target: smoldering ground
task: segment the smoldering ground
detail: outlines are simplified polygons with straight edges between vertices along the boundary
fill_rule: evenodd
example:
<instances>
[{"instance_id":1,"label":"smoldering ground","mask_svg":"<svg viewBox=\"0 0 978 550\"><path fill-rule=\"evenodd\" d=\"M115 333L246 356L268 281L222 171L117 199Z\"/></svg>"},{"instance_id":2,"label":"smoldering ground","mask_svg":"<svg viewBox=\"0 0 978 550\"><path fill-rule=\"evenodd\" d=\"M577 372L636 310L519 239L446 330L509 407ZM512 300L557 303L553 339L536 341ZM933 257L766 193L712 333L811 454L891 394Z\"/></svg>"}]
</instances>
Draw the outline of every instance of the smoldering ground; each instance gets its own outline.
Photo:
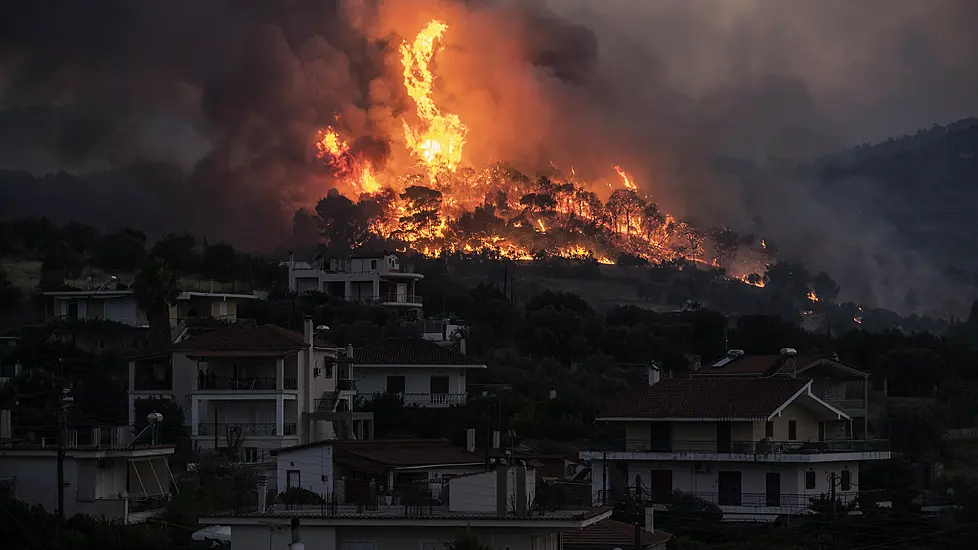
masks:
<instances>
[{"instance_id":1,"label":"smoldering ground","mask_svg":"<svg viewBox=\"0 0 978 550\"><path fill-rule=\"evenodd\" d=\"M766 169L748 184L739 175L711 169L706 161L714 155L799 158L974 111L975 89L975 48L965 48L971 2L935 1L926 13L909 1L878 3L798 2L789 7L773 1L747 0L726 3L553 0L546 2L438 1L434 0L285 2L237 1L135 3L122 0L17 1L0 24L0 166L42 174L62 170L87 176L81 181L62 176L58 185L21 178L0 188L0 215L44 214L110 225L133 224L154 232L185 228L249 248L266 249L286 241L294 208L314 202L333 182L312 156L310 135L327 124L339 125L348 134L387 144L382 162L394 167L409 162L400 146L402 116L410 110L401 82L396 46L436 15L453 25L437 61L439 101L470 127L465 159L475 164L507 159L538 166L551 160L600 175L612 159L639 174L638 182L668 209L708 224L723 223L742 231L762 231L783 244L780 249L830 273L855 272L840 279L846 289L896 308L879 290L878 269L852 267L895 246L889 228L864 208L862 214L841 216L796 175L773 175ZM887 236L853 243L853 234ZM924 75L941 86L916 82L914 75Z\"/></svg>"}]
</instances>

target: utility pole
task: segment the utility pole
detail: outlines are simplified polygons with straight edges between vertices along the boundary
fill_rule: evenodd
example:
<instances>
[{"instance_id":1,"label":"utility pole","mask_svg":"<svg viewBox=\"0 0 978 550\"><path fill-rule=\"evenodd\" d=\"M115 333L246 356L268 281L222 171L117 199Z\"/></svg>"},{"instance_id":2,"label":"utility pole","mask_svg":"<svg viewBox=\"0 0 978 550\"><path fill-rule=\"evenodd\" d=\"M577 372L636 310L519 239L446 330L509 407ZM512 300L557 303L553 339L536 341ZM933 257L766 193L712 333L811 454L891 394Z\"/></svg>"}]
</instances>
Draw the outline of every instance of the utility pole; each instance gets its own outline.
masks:
<instances>
[{"instance_id":1,"label":"utility pole","mask_svg":"<svg viewBox=\"0 0 978 550\"><path fill-rule=\"evenodd\" d=\"M56 380L57 400L57 418L58 436L57 463L57 478L58 492L57 497L58 507L58 548L64 548L66 543L64 535L66 515L64 503L65 484L64 473L64 464L67 451L66 443L67 435L67 426L66 412L68 404L73 398L66 396L64 377L63 356L58 360L58 375Z\"/></svg>"},{"instance_id":2,"label":"utility pole","mask_svg":"<svg viewBox=\"0 0 978 550\"><path fill-rule=\"evenodd\" d=\"M214 434L214 452L217 453L219 452L219 440L218 429L219 425L218 422L219 408L214 408L214 420L213 424Z\"/></svg>"}]
</instances>

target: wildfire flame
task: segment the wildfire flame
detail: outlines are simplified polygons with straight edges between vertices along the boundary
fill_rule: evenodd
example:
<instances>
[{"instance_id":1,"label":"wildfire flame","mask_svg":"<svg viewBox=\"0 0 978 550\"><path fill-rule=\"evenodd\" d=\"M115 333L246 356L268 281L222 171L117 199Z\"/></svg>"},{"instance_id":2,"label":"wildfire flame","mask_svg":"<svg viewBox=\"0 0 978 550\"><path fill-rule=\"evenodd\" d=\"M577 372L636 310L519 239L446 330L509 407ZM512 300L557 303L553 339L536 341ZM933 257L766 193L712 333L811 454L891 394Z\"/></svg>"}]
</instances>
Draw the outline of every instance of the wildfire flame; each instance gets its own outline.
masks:
<instances>
[{"instance_id":1,"label":"wildfire flame","mask_svg":"<svg viewBox=\"0 0 978 550\"><path fill-rule=\"evenodd\" d=\"M479 169L463 165L463 152L468 130L457 115L441 110L434 99L435 76L432 67L449 25L435 20L428 22L412 40L405 40L400 47L404 87L415 106L415 116L402 118L406 149L416 162L416 172L395 174L388 168L378 170L339 129L329 126L320 131L316 139L318 155L341 184L337 189L353 201L373 200L368 229L376 236L398 242L425 255L478 252L520 260L549 256L594 260L603 264L614 264L619 255L626 254L653 262L685 260L713 267L723 266L732 277L762 288L765 282L754 273L762 263L755 258L749 266L737 266L706 254L706 233L660 210L657 203L639 189L634 176L619 165L611 165L624 187L610 185L611 196L604 201L590 184L580 178L572 165L566 177L552 160L550 164L557 173L553 180L543 177L533 179L500 163Z\"/></svg>"},{"instance_id":2,"label":"wildfire flame","mask_svg":"<svg viewBox=\"0 0 978 550\"><path fill-rule=\"evenodd\" d=\"M420 128L414 130L405 119L403 123L406 142L412 153L426 165L432 179L438 171L446 170L454 172L462 158L462 149L468 129L454 113L442 114L432 98L432 93L434 78L429 66L434 55L436 42L449 27L445 23L438 21L430 21L419 33L411 44L405 42L400 48L404 70L404 83L409 96L414 100L417 108L417 115L421 122Z\"/></svg>"},{"instance_id":3,"label":"wildfire flame","mask_svg":"<svg viewBox=\"0 0 978 550\"><path fill-rule=\"evenodd\" d=\"M816 294L814 290L809 290L807 296L810 301L815 302L819 302L819 299Z\"/></svg>"}]
</instances>

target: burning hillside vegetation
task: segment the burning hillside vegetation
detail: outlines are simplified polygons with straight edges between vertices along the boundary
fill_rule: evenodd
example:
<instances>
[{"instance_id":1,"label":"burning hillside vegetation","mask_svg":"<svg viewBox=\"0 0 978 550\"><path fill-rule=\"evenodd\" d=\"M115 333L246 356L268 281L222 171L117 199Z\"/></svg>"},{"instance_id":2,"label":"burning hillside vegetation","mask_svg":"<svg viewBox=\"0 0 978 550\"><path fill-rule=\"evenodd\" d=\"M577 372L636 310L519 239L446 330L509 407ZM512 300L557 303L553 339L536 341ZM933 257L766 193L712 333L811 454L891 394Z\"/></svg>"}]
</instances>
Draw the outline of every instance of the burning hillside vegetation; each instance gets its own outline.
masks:
<instances>
[{"instance_id":1,"label":"burning hillside vegetation","mask_svg":"<svg viewBox=\"0 0 978 550\"><path fill-rule=\"evenodd\" d=\"M399 46L404 88L417 109L403 120L403 143L414 164L413 170L399 174L378 165L372 150L357 136L343 135L342 120L317 132L317 156L340 183L336 190L362 208L369 233L429 256L444 252L482 253L519 260L553 257L596 260L610 265L623 255L650 262L685 261L726 268L729 274L757 286L764 286L760 274L772 256L763 240L738 235L722 227L704 231L661 210L654 198L646 195L627 170L618 164L607 164L608 178L600 181L586 181L578 176L574 166L558 166L552 161L533 178L502 161L483 167L468 166L463 153L470 130L457 114L442 110L434 99L437 78L432 64L449 25L433 19L412 39ZM367 236L352 230L353 244ZM320 217L330 219L331 212L320 212Z\"/></svg>"}]
</instances>

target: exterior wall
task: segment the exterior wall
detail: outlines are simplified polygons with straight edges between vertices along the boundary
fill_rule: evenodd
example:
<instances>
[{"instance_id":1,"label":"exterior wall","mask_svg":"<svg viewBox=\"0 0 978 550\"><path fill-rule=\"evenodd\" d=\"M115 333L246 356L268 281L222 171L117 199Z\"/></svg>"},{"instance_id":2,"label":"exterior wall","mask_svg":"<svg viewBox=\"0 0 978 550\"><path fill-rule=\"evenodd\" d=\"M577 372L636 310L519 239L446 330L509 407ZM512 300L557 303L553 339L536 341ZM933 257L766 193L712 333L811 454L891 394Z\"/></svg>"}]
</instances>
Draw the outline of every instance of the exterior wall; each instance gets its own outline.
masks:
<instances>
[{"instance_id":1,"label":"exterior wall","mask_svg":"<svg viewBox=\"0 0 978 550\"><path fill-rule=\"evenodd\" d=\"M321 550L442 550L444 542L455 541L457 530L466 526L461 521L457 528L425 527L423 519L411 522L414 526L394 526L334 527L305 525L300 527L300 539L306 548ZM498 550L560 550L560 537L558 533L547 529L512 528L501 526L497 528L474 528L473 532L482 542ZM287 548L291 540L291 532L287 525L280 529L271 528L267 525L234 525L231 530L231 547L235 550L266 550L270 548Z\"/></svg>"},{"instance_id":2,"label":"exterior wall","mask_svg":"<svg viewBox=\"0 0 978 550\"><path fill-rule=\"evenodd\" d=\"M497 471L491 471L483 473L468 475L449 480L449 507L454 512L493 513L496 511L497 480ZM536 484L536 471L531 469L525 469L526 496L528 505L534 501ZM507 476L507 503L515 502L518 469L510 467ZM512 508L512 503L507 506Z\"/></svg>"},{"instance_id":3,"label":"exterior wall","mask_svg":"<svg viewBox=\"0 0 978 550\"><path fill-rule=\"evenodd\" d=\"M142 326L148 324L145 315L139 310L133 297L129 296L92 298L87 296L70 297L58 296L53 299L53 314L64 319L68 316L68 303L78 303L78 320L91 320L100 319L113 321L132 326Z\"/></svg>"},{"instance_id":4,"label":"exterior wall","mask_svg":"<svg viewBox=\"0 0 978 550\"><path fill-rule=\"evenodd\" d=\"M320 445L277 455L277 487L279 492L284 491L288 485L288 474L290 470L299 472L299 487L306 489L321 495L332 493L334 485L333 449L331 445Z\"/></svg>"},{"instance_id":5,"label":"exterior wall","mask_svg":"<svg viewBox=\"0 0 978 550\"><path fill-rule=\"evenodd\" d=\"M357 365L355 372L358 393L365 396L387 391L387 376L405 376L405 394L430 394L430 377L435 376L449 376L449 393L465 394L467 392L466 385L466 369L446 367L438 368L422 366L386 367L378 367Z\"/></svg>"}]
</instances>

